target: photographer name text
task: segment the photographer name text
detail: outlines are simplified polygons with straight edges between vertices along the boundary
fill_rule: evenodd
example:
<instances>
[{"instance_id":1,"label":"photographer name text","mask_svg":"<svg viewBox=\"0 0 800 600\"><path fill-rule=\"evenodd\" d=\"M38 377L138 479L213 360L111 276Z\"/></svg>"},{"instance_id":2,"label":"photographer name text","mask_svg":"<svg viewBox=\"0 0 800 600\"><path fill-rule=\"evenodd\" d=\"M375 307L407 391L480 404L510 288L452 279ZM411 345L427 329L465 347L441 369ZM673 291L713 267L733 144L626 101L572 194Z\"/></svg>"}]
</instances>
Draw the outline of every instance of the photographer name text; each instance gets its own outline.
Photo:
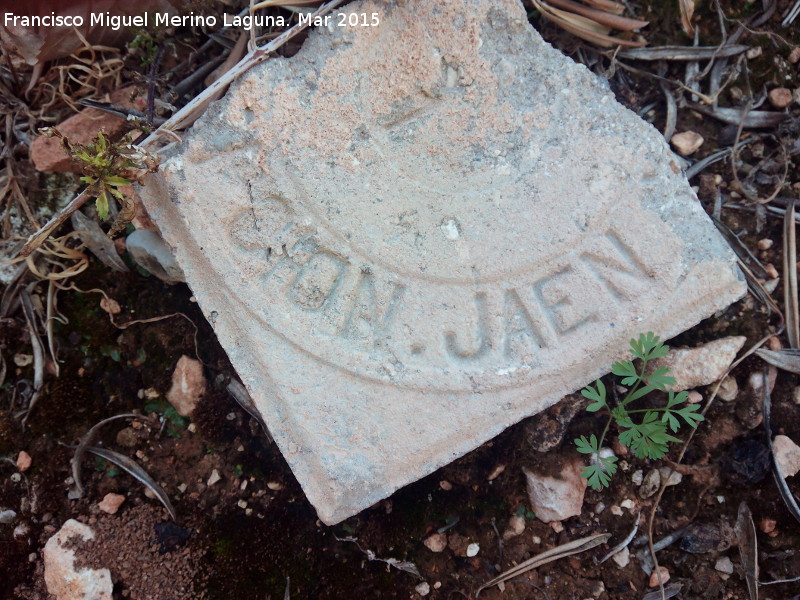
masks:
<instances>
[{"instance_id":1,"label":"photographer name text","mask_svg":"<svg viewBox=\"0 0 800 600\"><path fill-rule=\"evenodd\" d=\"M114 15L107 12L89 13L88 17L76 15L61 15L53 12L47 15L19 15L5 11L3 22L5 27L81 27L85 26L110 28L115 31L125 28L170 27L215 27L219 26L241 28L248 31L255 27L287 27L293 24L293 18L281 15L244 15L224 13L220 16L196 14L192 12L187 15L175 15L168 13L157 13L138 15ZM347 13L343 12L334 14L316 15L312 13L298 13L298 24L302 26L328 27L332 26L345 27L365 26L370 27L378 26L380 22L379 13Z\"/></svg>"}]
</instances>

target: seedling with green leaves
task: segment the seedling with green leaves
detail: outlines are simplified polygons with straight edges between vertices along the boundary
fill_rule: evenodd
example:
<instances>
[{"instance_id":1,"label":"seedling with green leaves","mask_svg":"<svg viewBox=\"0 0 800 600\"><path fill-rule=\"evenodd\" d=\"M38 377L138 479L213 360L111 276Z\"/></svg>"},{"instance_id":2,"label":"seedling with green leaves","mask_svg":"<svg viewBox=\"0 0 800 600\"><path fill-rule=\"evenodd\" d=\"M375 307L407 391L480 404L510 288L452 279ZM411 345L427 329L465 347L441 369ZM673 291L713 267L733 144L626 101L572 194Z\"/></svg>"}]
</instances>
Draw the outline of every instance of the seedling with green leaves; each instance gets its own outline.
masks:
<instances>
[{"instance_id":1,"label":"seedling with green leaves","mask_svg":"<svg viewBox=\"0 0 800 600\"><path fill-rule=\"evenodd\" d=\"M83 198L95 198L97 213L101 220L107 220L109 213L109 204L113 196L119 203L121 208L108 233L110 238L122 232L135 216L136 206L133 200L125 196L119 189L141 179L147 173L154 172L158 166L156 159L132 145L130 136L112 143L101 130L91 143L83 144L72 142L55 128L44 128L40 130L43 135L59 138L68 154L80 164L82 172L81 181L87 185L84 191L69 204L70 214L84 202ZM68 214L64 217L55 218L30 238L20 254L25 257L40 243L42 236L46 236L66 218Z\"/></svg>"},{"instance_id":2,"label":"seedling with green leaves","mask_svg":"<svg viewBox=\"0 0 800 600\"><path fill-rule=\"evenodd\" d=\"M583 469L582 475L593 489L598 490L608 486L611 478L617 470L617 456L600 456L604 440L613 421L620 429L619 442L632 449L637 458L660 459L667 453L669 443L681 441L668 432L677 433L683 421L693 429L705 418L698 411L700 406L687 403L689 393L669 391L666 407L630 409L629 405L655 391L667 392L667 387L675 384L675 379L668 375L669 369L661 366L648 374L648 362L667 355L669 349L652 331L630 341L631 353L634 360L619 361L612 366L612 374L622 378L620 383L628 388L624 398L612 407L609 403L605 385L599 380L583 389L581 394L593 402L586 409L590 412L598 412L605 409L609 416L599 440L594 434L574 439L579 453L591 455L591 464Z\"/></svg>"}]
</instances>

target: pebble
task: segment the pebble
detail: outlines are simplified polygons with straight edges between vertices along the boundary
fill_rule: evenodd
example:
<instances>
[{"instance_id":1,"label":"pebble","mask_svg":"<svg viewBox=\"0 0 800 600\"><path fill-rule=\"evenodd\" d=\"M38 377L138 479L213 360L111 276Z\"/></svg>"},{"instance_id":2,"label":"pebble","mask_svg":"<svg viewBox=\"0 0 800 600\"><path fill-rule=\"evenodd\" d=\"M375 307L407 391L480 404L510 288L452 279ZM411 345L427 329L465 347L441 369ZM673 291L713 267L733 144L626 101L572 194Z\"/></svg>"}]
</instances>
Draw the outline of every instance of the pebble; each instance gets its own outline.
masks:
<instances>
[{"instance_id":1,"label":"pebble","mask_svg":"<svg viewBox=\"0 0 800 600\"><path fill-rule=\"evenodd\" d=\"M98 505L99 509L111 515L116 514L120 507L126 500L125 496L114 493L107 493Z\"/></svg>"},{"instance_id":2,"label":"pebble","mask_svg":"<svg viewBox=\"0 0 800 600\"><path fill-rule=\"evenodd\" d=\"M111 600L113 587L109 569L76 569L74 564L76 559L75 546L75 539L86 542L94 539L94 533L90 527L71 518L63 524L60 530L47 541L43 550L44 568L44 579L48 592L60 600L75 600L91 598L93 600Z\"/></svg>"},{"instance_id":3,"label":"pebble","mask_svg":"<svg viewBox=\"0 0 800 600\"><path fill-rule=\"evenodd\" d=\"M616 505L612 505L610 508L610 512L615 516L621 516L624 514L622 508L619 507L621 506Z\"/></svg>"},{"instance_id":4,"label":"pebble","mask_svg":"<svg viewBox=\"0 0 800 600\"><path fill-rule=\"evenodd\" d=\"M21 367L25 367L33 363L33 355L29 354L19 353L14 355L13 359L16 366Z\"/></svg>"},{"instance_id":5,"label":"pebble","mask_svg":"<svg viewBox=\"0 0 800 600\"><path fill-rule=\"evenodd\" d=\"M764 533L768 534L774 531L777 524L776 520L768 517L764 517L759 523L759 529Z\"/></svg>"},{"instance_id":6,"label":"pebble","mask_svg":"<svg viewBox=\"0 0 800 600\"><path fill-rule=\"evenodd\" d=\"M521 515L513 515L509 520L508 526L502 535L503 540L507 540L517 536L523 533L526 527L525 517Z\"/></svg>"},{"instance_id":7,"label":"pebble","mask_svg":"<svg viewBox=\"0 0 800 600\"><path fill-rule=\"evenodd\" d=\"M11 524L14 520L18 514L13 510L8 509L0 511L0 524Z\"/></svg>"},{"instance_id":8,"label":"pebble","mask_svg":"<svg viewBox=\"0 0 800 600\"><path fill-rule=\"evenodd\" d=\"M206 381L203 371L202 363L183 354L178 361L172 376L172 385L167 394L167 399L181 416L191 416L206 390Z\"/></svg>"},{"instance_id":9,"label":"pebble","mask_svg":"<svg viewBox=\"0 0 800 600\"><path fill-rule=\"evenodd\" d=\"M32 457L24 450L19 452L16 463L17 468L20 472L24 472L29 469L32 463Z\"/></svg>"},{"instance_id":10,"label":"pebble","mask_svg":"<svg viewBox=\"0 0 800 600\"><path fill-rule=\"evenodd\" d=\"M754 46L746 51L746 56L750 61L762 55L763 49L759 46Z\"/></svg>"},{"instance_id":11,"label":"pebble","mask_svg":"<svg viewBox=\"0 0 800 600\"><path fill-rule=\"evenodd\" d=\"M620 507L623 508L633 511L635 509L636 505L634 501L630 499L625 499L620 503Z\"/></svg>"},{"instance_id":12,"label":"pebble","mask_svg":"<svg viewBox=\"0 0 800 600\"><path fill-rule=\"evenodd\" d=\"M618 456L624 456L628 455L629 451L628 447L624 446L619 440L618 436L615 436L612 441L612 448L614 452Z\"/></svg>"},{"instance_id":13,"label":"pebble","mask_svg":"<svg viewBox=\"0 0 800 600\"><path fill-rule=\"evenodd\" d=\"M598 515L602 513L605 510L606 506L603 502L599 502L595 505L594 509L594 513Z\"/></svg>"},{"instance_id":14,"label":"pebble","mask_svg":"<svg viewBox=\"0 0 800 600\"><path fill-rule=\"evenodd\" d=\"M785 88L775 88L768 93L768 98L771 105L776 108L785 108L791 104L793 100L792 90Z\"/></svg>"},{"instance_id":15,"label":"pebble","mask_svg":"<svg viewBox=\"0 0 800 600\"><path fill-rule=\"evenodd\" d=\"M682 475L668 467L661 467L659 470L661 483L668 487L678 485L682 480Z\"/></svg>"},{"instance_id":16,"label":"pebble","mask_svg":"<svg viewBox=\"0 0 800 600\"><path fill-rule=\"evenodd\" d=\"M468 557L472 557L477 556L480 550L480 547L478 543L470 543L467 548L466 552L466 556Z\"/></svg>"},{"instance_id":17,"label":"pebble","mask_svg":"<svg viewBox=\"0 0 800 600\"><path fill-rule=\"evenodd\" d=\"M590 590L593 598L598 598L605 593L606 590L603 582L597 579L592 585L591 590Z\"/></svg>"},{"instance_id":18,"label":"pebble","mask_svg":"<svg viewBox=\"0 0 800 600\"><path fill-rule=\"evenodd\" d=\"M443 480L439 482L439 487L444 491L451 491L453 488L453 484L446 480Z\"/></svg>"},{"instance_id":19,"label":"pebble","mask_svg":"<svg viewBox=\"0 0 800 600\"><path fill-rule=\"evenodd\" d=\"M426 582L422 582L415 587L415 591L421 596L424 597L429 594L431 589L429 584Z\"/></svg>"},{"instance_id":20,"label":"pebble","mask_svg":"<svg viewBox=\"0 0 800 600\"><path fill-rule=\"evenodd\" d=\"M793 476L800 471L800 448L795 442L785 435L776 435L773 441L773 452L776 463L779 467L781 472L785 478Z\"/></svg>"},{"instance_id":21,"label":"pebble","mask_svg":"<svg viewBox=\"0 0 800 600\"><path fill-rule=\"evenodd\" d=\"M435 533L423 540L423 544L430 550L435 553L439 553L443 551L447 546L448 541L446 533Z\"/></svg>"},{"instance_id":22,"label":"pebble","mask_svg":"<svg viewBox=\"0 0 800 600\"><path fill-rule=\"evenodd\" d=\"M116 436L116 442L120 445L126 448L132 448L139 444L139 440L136 431L133 427L125 427L118 432Z\"/></svg>"},{"instance_id":23,"label":"pebble","mask_svg":"<svg viewBox=\"0 0 800 600\"><path fill-rule=\"evenodd\" d=\"M720 383L717 393L717 397L724 401L732 401L737 398L739 391L737 380L733 376L727 375ZM711 387L713 389L713 384Z\"/></svg>"},{"instance_id":24,"label":"pebble","mask_svg":"<svg viewBox=\"0 0 800 600\"><path fill-rule=\"evenodd\" d=\"M581 460L577 459L566 463L559 477L553 477L542 475L528 469L523 468L527 482L527 488L532 510L538 519L546 523L563 520L581 514L584 496L587 485L587 480L580 476L584 466Z\"/></svg>"},{"instance_id":25,"label":"pebble","mask_svg":"<svg viewBox=\"0 0 800 600\"><path fill-rule=\"evenodd\" d=\"M800 405L800 386L798 386L794 388L792 397L793 401L796 405Z\"/></svg>"},{"instance_id":26,"label":"pebble","mask_svg":"<svg viewBox=\"0 0 800 600\"><path fill-rule=\"evenodd\" d=\"M28 536L30 532L30 528L28 524L23 522L16 526L12 534L15 539L22 539Z\"/></svg>"},{"instance_id":27,"label":"pebble","mask_svg":"<svg viewBox=\"0 0 800 600\"><path fill-rule=\"evenodd\" d=\"M213 470L206 483L207 486L212 486L221 480L221 477L217 469L213 469Z\"/></svg>"},{"instance_id":28,"label":"pebble","mask_svg":"<svg viewBox=\"0 0 800 600\"><path fill-rule=\"evenodd\" d=\"M644 479L643 483L639 490L639 494L640 498L645 499L654 495L658 490L660 485L661 479L659 471L655 469L651 469L647 474Z\"/></svg>"},{"instance_id":29,"label":"pebble","mask_svg":"<svg viewBox=\"0 0 800 600\"><path fill-rule=\"evenodd\" d=\"M703 397L701 393L695 390L691 390L688 394L687 402L690 404L697 404L703 402Z\"/></svg>"},{"instance_id":30,"label":"pebble","mask_svg":"<svg viewBox=\"0 0 800 600\"><path fill-rule=\"evenodd\" d=\"M792 49L787 58L790 63L793 64L800 62L800 46L797 46Z\"/></svg>"},{"instance_id":31,"label":"pebble","mask_svg":"<svg viewBox=\"0 0 800 600\"><path fill-rule=\"evenodd\" d=\"M670 369L669 376L675 377L676 383L670 388L676 392L711 384L719 380L724 374L739 351L747 340L745 336L732 336L719 339L693 348L680 348L672 349L666 357L652 361L648 365L648 371L652 373L657 368L666 367Z\"/></svg>"},{"instance_id":32,"label":"pebble","mask_svg":"<svg viewBox=\"0 0 800 600\"><path fill-rule=\"evenodd\" d=\"M638 469L633 473L631 477L631 481L634 486L638 486L642 485L643 481L643 469Z\"/></svg>"},{"instance_id":33,"label":"pebble","mask_svg":"<svg viewBox=\"0 0 800 600\"><path fill-rule=\"evenodd\" d=\"M658 572L655 569L652 571L649 581L649 587L659 587L659 581L658 574L659 571L661 575L661 583L666 584L670 578L670 574L667 568L663 566L658 567Z\"/></svg>"},{"instance_id":34,"label":"pebble","mask_svg":"<svg viewBox=\"0 0 800 600\"><path fill-rule=\"evenodd\" d=\"M612 559L617 566L621 569L625 568L630 562L630 552L627 546L612 556Z\"/></svg>"},{"instance_id":35,"label":"pebble","mask_svg":"<svg viewBox=\"0 0 800 600\"><path fill-rule=\"evenodd\" d=\"M121 313L121 307L117 301L111 298L102 297L100 301L100 308L107 313L112 315L116 315Z\"/></svg>"},{"instance_id":36,"label":"pebble","mask_svg":"<svg viewBox=\"0 0 800 600\"><path fill-rule=\"evenodd\" d=\"M140 229L131 233L126 240L126 247L130 255L137 264L163 281L170 284L185 282L185 275L176 260L169 245L156 232L144 229Z\"/></svg>"},{"instance_id":37,"label":"pebble","mask_svg":"<svg viewBox=\"0 0 800 600\"><path fill-rule=\"evenodd\" d=\"M670 141L672 145L679 154L683 156L688 156L696 152L701 147L704 142L704 138L696 132L692 131L687 131L673 135Z\"/></svg>"},{"instance_id":38,"label":"pebble","mask_svg":"<svg viewBox=\"0 0 800 600\"><path fill-rule=\"evenodd\" d=\"M765 238L758 241L757 244L758 249L763 251L768 250L774 245L774 240L767 238Z\"/></svg>"},{"instance_id":39,"label":"pebble","mask_svg":"<svg viewBox=\"0 0 800 600\"><path fill-rule=\"evenodd\" d=\"M503 463L494 468L492 472L488 475L487 480L492 481L505 471L506 467Z\"/></svg>"},{"instance_id":40,"label":"pebble","mask_svg":"<svg viewBox=\"0 0 800 600\"><path fill-rule=\"evenodd\" d=\"M734 570L734 566L730 558L726 556L719 558L716 562L715 566L715 570L728 575L733 574Z\"/></svg>"},{"instance_id":41,"label":"pebble","mask_svg":"<svg viewBox=\"0 0 800 600\"><path fill-rule=\"evenodd\" d=\"M615 456L615 455L614 451L610 448L608 447L604 447L599 450L598 455L599 458L610 458Z\"/></svg>"},{"instance_id":42,"label":"pebble","mask_svg":"<svg viewBox=\"0 0 800 600\"><path fill-rule=\"evenodd\" d=\"M774 280L779 277L779 273L776 267L771 263L766 263L764 266L764 270L769 280Z\"/></svg>"}]
</instances>

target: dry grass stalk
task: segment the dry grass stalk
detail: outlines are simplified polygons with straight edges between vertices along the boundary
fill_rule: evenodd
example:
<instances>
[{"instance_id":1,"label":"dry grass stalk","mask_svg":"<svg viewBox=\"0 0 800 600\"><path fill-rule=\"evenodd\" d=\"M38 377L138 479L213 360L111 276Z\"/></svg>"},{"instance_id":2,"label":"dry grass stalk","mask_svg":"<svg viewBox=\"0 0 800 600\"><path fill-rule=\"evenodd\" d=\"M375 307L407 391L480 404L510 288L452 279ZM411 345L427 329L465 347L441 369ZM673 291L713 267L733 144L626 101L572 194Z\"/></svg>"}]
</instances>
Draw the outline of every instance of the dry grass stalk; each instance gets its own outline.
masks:
<instances>
[{"instance_id":1,"label":"dry grass stalk","mask_svg":"<svg viewBox=\"0 0 800 600\"><path fill-rule=\"evenodd\" d=\"M584 4L571 0L532 0L534 6L544 17L570 33L584 40L605 48L611 48L619 46L632 47L640 47L646 45L646 41L625 39L609 35L613 29L625 32L632 32L647 26L649 22L620 16L624 6L611 1L585 0Z\"/></svg>"}]
</instances>

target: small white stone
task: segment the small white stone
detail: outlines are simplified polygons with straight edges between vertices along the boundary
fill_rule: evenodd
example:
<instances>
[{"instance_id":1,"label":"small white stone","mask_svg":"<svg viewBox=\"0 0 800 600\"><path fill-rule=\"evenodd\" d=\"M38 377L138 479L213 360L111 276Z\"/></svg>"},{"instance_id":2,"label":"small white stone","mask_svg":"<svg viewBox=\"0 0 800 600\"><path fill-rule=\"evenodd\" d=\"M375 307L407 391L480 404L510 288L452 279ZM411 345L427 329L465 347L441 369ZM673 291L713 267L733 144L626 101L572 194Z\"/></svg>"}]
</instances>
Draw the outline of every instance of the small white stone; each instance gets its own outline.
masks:
<instances>
[{"instance_id":1,"label":"small white stone","mask_svg":"<svg viewBox=\"0 0 800 600\"><path fill-rule=\"evenodd\" d=\"M93 600L111 600L113 587L110 572L107 568L99 569L76 569L74 564L76 559L75 544L76 538L85 543L94 539L94 533L90 527L75 520L71 519L66 521L59 531L48 540L43 550L44 566L44 579L48 592L60 600L75 600L91 598Z\"/></svg>"},{"instance_id":2,"label":"small white stone","mask_svg":"<svg viewBox=\"0 0 800 600\"><path fill-rule=\"evenodd\" d=\"M660 578L662 584L666 584L670 578L670 574L667 568L663 566L659 566L658 571L654 569L651 574L649 581L649 587L659 587L659 572L661 576Z\"/></svg>"},{"instance_id":3,"label":"small white stone","mask_svg":"<svg viewBox=\"0 0 800 600\"><path fill-rule=\"evenodd\" d=\"M634 486L640 486L643 481L643 470L639 469L633 473L631 477L631 481Z\"/></svg>"},{"instance_id":4,"label":"small white stone","mask_svg":"<svg viewBox=\"0 0 800 600\"><path fill-rule=\"evenodd\" d=\"M104 497L101 502L98 503L98 508L104 512L111 515L116 514L120 507L125 501L126 499L124 495L113 493L107 493Z\"/></svg>"},{"instance_id":5,"label":"small white stone","mask_svg":"<svg viewBox=\"0 0 800 600\"><path fill-rule=\"evenodd\" d=\"M793 476L800 471L800 448L795 442L785 435L776 435L773 441L773 450L775 461L784 477L788 477Z\"/></svg>"},{"instance_id":6,"label":"small white stone","mask_svg":"<svg viewBox=\"0 0 800 600\"><path fill-rule=\"evenodd\" d=\"M517 536L524 532L526 526L525 517L522 515L513 515L509 520L508 526L502 536L504 540L507 540Z\"/></svg>"},{"instance_id":7,"label":"small white stone","mask_svg":"<svg viewBox=\"0 0 800 600\"><path fill-rule=\"evenodd\" d=\"M611 513L616 516L622 516L623 514L623 510L617 505L612 505L610 508Z\"/></svg>"},{"instance_id":8,"label":"small white stone","mask_svg":"<svg viewBox=\"0 0 800 600\"><path fill-rule=\"evenodd\" d=\"M20 539L24 538L28 535L30 531L30 526L26 523L21 523L14 528L12 536L16 539Z\"/></svg>"},{"instance_id":9,"label":"small white stone","mask_svg":"<svg viewBox=\"0 0 800 600\"><path fill-rule=\"evenodd\" d=\"M429 550L435 553L439 553L443 551L447 546L447 537L445 533L434 533L425 539L423 543Z\"/></svg>"},{"instance_id":10,"label":"small white stone","mask_svg":"<svg viewBox=\"0 0 800 600\"><path fill-rule=\"evenodd\" d=\"M208 479L206 483L207 486L212 486L221 480L221 477L217 469L214 469Z\"/></svg>"},{"instance_id":11,"label":"small white stone","mask_svg":"<svg viewBox=\"0 0 800 600\"><path fill-rule=\"evenodd\" d=\"M725 497L721 495L718 495L716 498L717 502L721 504L725 502Z\"/></svg>"},{"instance_id":12,"label":"small white stone","mask_svg":"<svg viewBox=\"0 0 800 600\"><path fill-rule=\"evenodd\" d=\"M652 468L644 478L643 483L638 492L640 497L644 499L651 497L656 493L660 485L660 474L658 470Z\"/></svg>"},{"instance_id":13,"label":"small white stone","mask_svg":"<svg viewBox=\"0 0 800 600\"><path fill-rule=\"evenodd\" d=\"M704 138L696 132L692 131L685 131L687 132L678 133L672 136L670 142L677 152L683 156L689 156L698 150L704 142Z\"/></svg>"},{"instance_id":14,"label":"small white stone","mask_svg":"<svg viewBox=\"0 0 800 600\"><path fill-rule=\"evenodd\" d=\"M636 505L634 501L630 499L624 499L620 504L621 507L632 511L635 507Z\"/></svg>"},{"instance_id":15,"label":"small white stone","mask_svg":"<svg viewBox=\"0 0 800 600\"><path fill-rule=\"evenodd\" d=\"M717 397L724 401L729 402L734 400L737 398L739 390L737 381L734 377L729 375L721 380L717 393ZM708 387L712 389L716 386L712 385Z\"/></svg>"},{"instance_id":16,"label":"small white stone","mask_svg":"<svg viewBox=\"0 0 800 600\"><path fill-rule=\"evenodd\" d=\"M13 359L16 366L21 367L25 367L33 363L33 355L29 354L18 353L14 355Z\"/></svg>"},{"instance_id":17,"label":"small white stone","mask_svg":"<svg viewBox=\"0 0 800 600\"><path fill-rule=\"evenodd\" d=\"M527 482L527 488L532 510L538 519L546 523L563 520L581 514L587 482L581 475L584 465L581 460L574 460L564 465L559 476L551 476L542 474L523 468Z\"/></svg>"},{"instance_id":18,"label":"small white stone","mask_svg":"<svg viewBox=\"0 0 800 600\"><path fill-rule=\"evenodd\" d=\"M612 559L617 565L620 569L625 568L630 562L630 552L627 546L612 556Z\"/></svg>"},{"instance_id":19,"label":"small white stone","mask_svg":"<svg viewBox=\"0 0 800 600\"><path fill-rule=\"evenodd\" d=\"M688 391L688 394L687 402L690 404L697 404L703 402L703 397L701 393L695 390Z\"/></svg>"},{"instance_id":20,"label":"small white stone","mask_svg":"<svg viewBox=\"0 0 800 600\"><path fill-rule=\"evenodd\" d=\"M599 502L595 505L594 509L594 513L598 515L602 513L605 510L606 506L603 502Z\"/></svg>"},{"instance_id":21,"label":"small white stone","mask_svg":"<svg viewBox=\"0 0 800 600\"><path fill-rule=\"evenodd\" d=\"M599 458L610 458L615 456L614 450L609 447L604 447L599 450L598 455Z\"/></svg>"},{"instance_id":22,"label":"small white stone","mask_svg":"<svg viewBox=\"0 0 800 600\"><path fill-rule=\"evenodd\" d=\"M476 556L479 552L480 551L480 547L478 543L472 543L468 545L466 552L466 556L468 557L472 557Z\"/></svg>"},{"instance_id":23,"label":"small white stone","mask_svg":"<svg viewBox=\"0 0 800 600\"><path fill-rule=\"evenodd\" d=\"M715 566L715 570L728 575L733 574L734 570L734 566L730 558L726 556L719 558L716 562Z\"/></svg>"},{"instance_id":24,"label":"small white stone","mask_svg":"<svg viewBox=\"0 0 800 600\"><path fill-rule=\"evenodd\" d=\"M682 481L682 475L668 467L663 467L659 468L661 483L668 487L668 486L672 486L677 485Z\"/></svg>"},{"instance_id":25,"label":"small white stone","mask_svg":"<svg viewBox=\"0 0 800 600\"><path fill-rule=\"evenodd\" d=\"M672 348L666 357L648 362L648 372L652 372L658 368L666 367L670 369L669 376L675 378L676 383L668 388L677 392L711 384L721 379L735 357L746 341L746 336L733 336L723 338L692 348Z\"/></svg>"},{"instance_id":26,"label":"small white stone","mask_svg":"<svg viewBox=\"0 0 800 600\"><path fill-rule=\"evenodd\" d=\"M430 585L426 582L422 582L415 587L415 591L421 596L427 596L430 592Z\"/></svg>"}]
</instances>

